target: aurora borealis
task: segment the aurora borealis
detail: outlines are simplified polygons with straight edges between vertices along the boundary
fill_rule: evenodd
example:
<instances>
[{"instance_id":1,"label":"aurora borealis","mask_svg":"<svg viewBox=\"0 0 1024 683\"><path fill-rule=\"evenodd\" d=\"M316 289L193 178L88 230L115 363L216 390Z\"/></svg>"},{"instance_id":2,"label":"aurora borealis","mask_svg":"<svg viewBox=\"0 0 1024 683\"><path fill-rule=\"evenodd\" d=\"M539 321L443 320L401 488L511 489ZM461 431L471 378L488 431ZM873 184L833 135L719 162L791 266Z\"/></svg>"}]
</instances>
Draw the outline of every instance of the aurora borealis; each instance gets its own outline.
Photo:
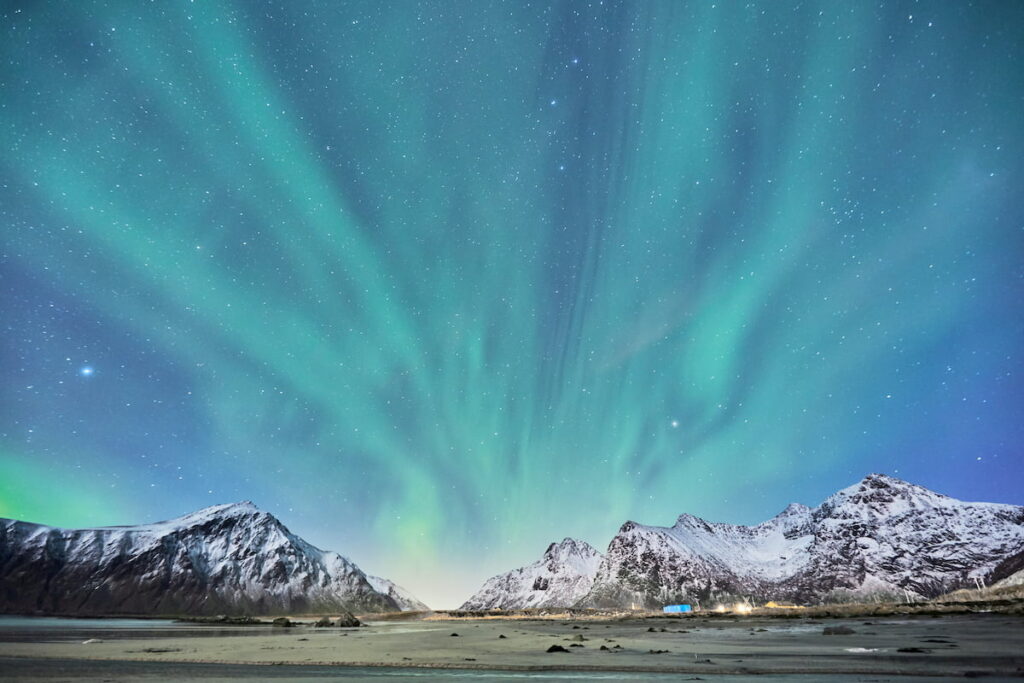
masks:
<instances>
[{"instance_id":1,"label":"aurora borealis","mask_svg":"<svg viewBox=\"0 0 1024 683\"><path fill-rule=\"evenodd\" d=\"M886 472L963 499L1024 503L1024 175L1024 4L1005 2L789 3L585 2L25 2L4 3L0 44L0 316L0 516L71 526L152 522L215 503L251 499L308 539L404 585L434 606L455 606L489 576L537 558L547 543L571 534L602 548L625 519L668 525L683 511L731 523L760 521L794 500L810 504L872 471Z\"/></svg>"}]
</instances>

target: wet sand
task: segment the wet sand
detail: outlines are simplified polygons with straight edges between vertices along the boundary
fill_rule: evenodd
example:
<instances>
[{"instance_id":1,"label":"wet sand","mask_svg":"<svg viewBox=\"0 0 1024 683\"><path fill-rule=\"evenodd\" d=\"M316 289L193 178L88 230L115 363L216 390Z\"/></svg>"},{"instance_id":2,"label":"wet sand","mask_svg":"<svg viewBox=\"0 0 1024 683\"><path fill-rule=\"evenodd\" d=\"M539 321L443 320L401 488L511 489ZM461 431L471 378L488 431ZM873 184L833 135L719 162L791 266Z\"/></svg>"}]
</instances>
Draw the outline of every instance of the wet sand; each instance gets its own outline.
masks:
<instances>
[{"instance_id":1,"label":"wet sand","mask_svg":"<svg viewBox=\"0 0 1024 683\"><path fill-rule=\"evenodd\" d=\"M361 629L252 627L245 635L228 632L212 637L195 637L194 628L185 633L133 634L89 644L42 635L0 643L0 677L61 680L97 678L250 678L262 671L270 678L356 677L439 676L428 669L465 670L465 675L478 680L502 672L620 672L617 679L658 680L647 673L685 674L708 680L745 680L750 676L776 676L785 681L798 676L817 681L909 680L913 677L984 677L994 680L1024 676L1024 619L992 613L936 617L807 620L748 617L722 618L641 619L624 621L472 620L378 622ZM176 670L169 663L220 664L224 666ZM545 653L552 644L566 648L566 653ZM837 629L854 633L824 635L824 628ZM528 678L557 679L533 673ZM403 667L388 671L378 667Z\"/></svg>"},{"instance_id":2,"label":"wet sand","mask_svg":"<svg viewBox=\"0 0 1024 683\"><path fill-rule=\"evenodd\" d=\"M522 681L542 683L578 683L582 681L606 681L646 683L710 680L720 683L815 683L821 681L829 683L931 683L944 679L930 676L910 676L783 674L717 674L700 676L668 673L589 672L468 670L413 668L280 665L275 666L155 662L144 661L29 659L0 657L0 668L5 680L18 681L56 680L67 681L189 681L199 679L209 683L220 681L256 680L281 681L317 679L341 680L347 683L413 679L417 683L430 683L455 680L476 683ZM987 681L1019 681L1015 678L992 677Z\"/></svg>"}]
</instances>

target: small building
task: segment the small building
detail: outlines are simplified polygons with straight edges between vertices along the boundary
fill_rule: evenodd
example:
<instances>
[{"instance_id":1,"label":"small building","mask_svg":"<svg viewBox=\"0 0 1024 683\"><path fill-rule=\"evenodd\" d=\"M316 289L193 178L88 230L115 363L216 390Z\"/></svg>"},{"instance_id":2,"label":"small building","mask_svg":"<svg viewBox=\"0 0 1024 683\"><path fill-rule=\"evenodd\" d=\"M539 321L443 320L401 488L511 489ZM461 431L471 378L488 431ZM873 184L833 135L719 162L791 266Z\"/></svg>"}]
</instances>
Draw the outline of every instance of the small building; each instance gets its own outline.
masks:
<instances>
[{"instance_id":1,"label":"small building","mask_svg":"<svg viewBox=\"0 0 1024 683\"><path fill-rule=\"evenodd\" d=\"M663 612L668 613L687 613L692 611L692 608L690 604L677 604L675 605L667 605L663 607Z\"/></svg>"}]
</instances>

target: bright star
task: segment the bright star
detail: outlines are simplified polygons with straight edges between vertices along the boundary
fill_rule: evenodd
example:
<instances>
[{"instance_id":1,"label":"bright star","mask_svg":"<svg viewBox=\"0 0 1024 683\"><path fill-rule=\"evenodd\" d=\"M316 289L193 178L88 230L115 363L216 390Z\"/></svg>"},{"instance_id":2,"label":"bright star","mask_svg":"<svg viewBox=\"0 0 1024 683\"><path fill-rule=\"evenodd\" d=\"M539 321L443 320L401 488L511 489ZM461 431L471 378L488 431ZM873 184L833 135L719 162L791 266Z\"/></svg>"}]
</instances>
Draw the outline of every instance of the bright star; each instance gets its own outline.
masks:
<instances>
[{"instance_id":1,"label":"bright star","mask_svg":"<svg viewBox=\"0 0 1024 683\"><path fill-rule=\"evenodd\" d=\"M670 423L671 427L674 428L678 428L679 424L678 420L672 420Z\"/></svg>"},{"instance_id":2,"label":"bright star","mask_svg":"<svg viewBox=\"0 0 1024 683\"><path fill-rule=\"evenodd\" d=\"M91 377L94 373L94 368L91 366L84 366L79 369L79 374L84 377Z\"/></svg>"}]
</instances>

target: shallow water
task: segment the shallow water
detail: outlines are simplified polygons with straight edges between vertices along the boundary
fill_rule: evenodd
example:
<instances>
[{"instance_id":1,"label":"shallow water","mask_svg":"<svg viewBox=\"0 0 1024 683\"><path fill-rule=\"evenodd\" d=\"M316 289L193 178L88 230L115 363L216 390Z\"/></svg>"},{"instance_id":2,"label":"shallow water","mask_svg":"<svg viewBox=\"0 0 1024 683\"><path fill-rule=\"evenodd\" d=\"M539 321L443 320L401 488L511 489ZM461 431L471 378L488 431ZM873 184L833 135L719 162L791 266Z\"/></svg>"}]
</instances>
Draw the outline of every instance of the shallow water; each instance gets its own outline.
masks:
<instances>
[{"instance_id":1,"label":"shallow water","mask_svg":"<svg viewBox=\"0 0 1024 683\"><path fill-rule=\"evenodd\" d=\"M310 679L342 680L348 683L411 679L421 683L429 683L453 680L470 680L475 682L528 680L549 683L572 682L586 680L638 682L708 680L724 683L781 683L787 681L833 683L852 683L862 681L904 683L932 683L936 678L915 676L843 675L724 675L702 674L699 679L692 675L678 674L605 672L517 672L485 670L419 669L388 667L274 666L205 664L123 661L104 661L16 658L0 657L0 672L5 680L22 680L73 679L77 681L111 679L169 681L202 679L207 681L226 680L272 680L277 681ZM985 680L996 682L1010 679L991 677Z\"/></svg>"},{"instance_id":2,"label":"shallow water","mask_svg":"<svg viewBox=\"0 0 1024 683\"><path fill-rule=\"evenodd\" d=\"M171 628L190 625L164 619L101 619L53 617L12 616L0 615L0 629L65 629L71 627L79 629L101 628L110 629L125 629L132 628L136 629Z\"/></svg>"},{"instance_id":3,"label":"shallow water","mask_svg":"<svg viewBox=\"0 0 1024 683\"><path fill-rule=\"evenodd\" d=\"M283 635L289 633L291 629L274 628L270 626L251 626L209 625L181 622L165 619L104 619L48 617L0 616L0 642L60 642L81 641L94 638L104 640L138 639L168 636L195 637L205 637L249 635Z\"/></svg>"}]
</instances>

